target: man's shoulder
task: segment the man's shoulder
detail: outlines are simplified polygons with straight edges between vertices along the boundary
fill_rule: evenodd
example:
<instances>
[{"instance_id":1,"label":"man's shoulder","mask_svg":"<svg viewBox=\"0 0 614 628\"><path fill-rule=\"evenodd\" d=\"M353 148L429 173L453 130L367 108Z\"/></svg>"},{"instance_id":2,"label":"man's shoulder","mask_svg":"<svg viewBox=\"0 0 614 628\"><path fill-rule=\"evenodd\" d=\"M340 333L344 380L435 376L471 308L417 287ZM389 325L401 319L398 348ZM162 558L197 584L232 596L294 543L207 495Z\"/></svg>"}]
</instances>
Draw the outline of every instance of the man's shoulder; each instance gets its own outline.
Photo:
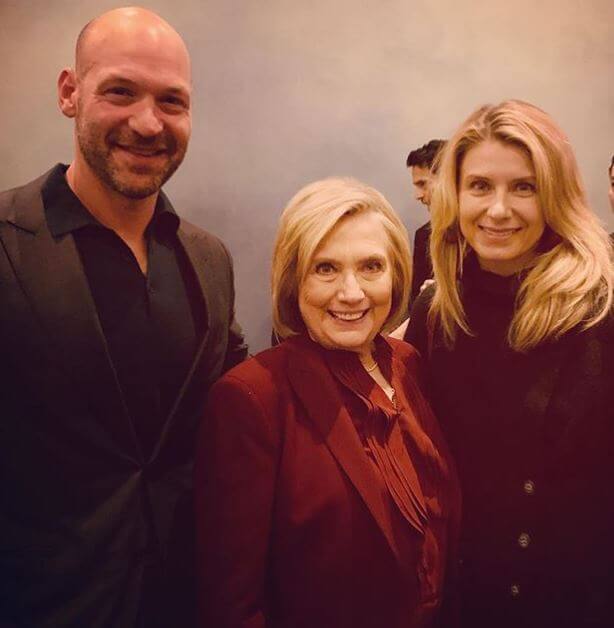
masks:
<instances>
[{"instance_id":1,"label":"man's shoulder","mask_svg":"<svg viewBox=\"0 0 614 628\"><path fill-rule=\"evenodd\" d=\"M424 353L426 346L426 339L428 334L427 327L427 322L430 306L434 296L436 287L433 283L424 289L419 295L411 307L409 323L406 329L404 340L418 348L420 353Z\"/></svg>"},{"instance_id":2,"label":"man's shoulder","mask_svg":"<svg viewBox=\"0 0 614 628\"><path fill-rule=\"evenodd\" d=\"M182 217L180 217L180 228L184 231L186 235L197 238L201 238L205 240L211 240L217 243L221 244L221 240L217 236L203 228L193 223Z\"/></svg>"},{"instance_id":3,"label":"man's shoulder","mask_svg":"<svg viewBox=\"0 0 614 628\"><path fill-rule=\"evenodd\" d=\"M14 218L15 213L31 207L34 204L38 204L42 210L41 191L45 183L55 167L38 177L22 185L0 191L0 221L5 221Z\"/></svg>"},{"instance_id":4,"label":"man's shoulder","mask_svg":"<svg viewBox=\"0 0 614 628\"><path fill-rule=\"evenodd\" d=\"M426 249L428 247L428 243L430 239L431 229L431 225L430 221L417 228L414 237L414 245L416 249Z\"/></svg>"},{"instance_id":5,"label":"man's shoulder","mask_svg":"<svg viewBox=\"0 0 614 628\"><path fill-rule=\"evenodd\" d=\"M434 281L423 289L417 297L412 307L412 315L415 308L425 314L429 309L435 295L436 289L436 285Z\"/></svg>"},{"instance_id":6,"label":"man's shoulder","mask_svg":"<svg viewBox=\"0 0 614 628\"><path fill-rule=\"evenodd\" d=\"M227 258L228 258L228 252L227 248L223 242L219 237L212 233L181 217L180 216L179 230L184 236L197 243L201 246L217 252Z\"/></svg>"}]
</instances>

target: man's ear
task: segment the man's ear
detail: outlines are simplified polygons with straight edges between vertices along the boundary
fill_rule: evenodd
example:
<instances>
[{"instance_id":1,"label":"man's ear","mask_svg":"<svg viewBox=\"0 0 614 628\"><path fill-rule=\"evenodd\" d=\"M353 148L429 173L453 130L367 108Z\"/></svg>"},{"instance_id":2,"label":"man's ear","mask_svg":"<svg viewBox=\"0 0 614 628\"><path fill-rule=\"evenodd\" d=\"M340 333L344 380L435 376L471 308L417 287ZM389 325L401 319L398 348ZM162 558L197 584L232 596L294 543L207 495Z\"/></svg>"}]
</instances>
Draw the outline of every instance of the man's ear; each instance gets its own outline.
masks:
<instances>
[{"instance_id":1,"label":"man's ear","mask_svg":"<svg viewBox=\"0 0 614 628\"><path fill-rule=\"evenodd\" d=\"M77 110L77 85L76 72L71 68L64 68L61 72L58 78L58 103L61 110L64 115L70 118L75 117Z\"/></svg>"}]
</instances>

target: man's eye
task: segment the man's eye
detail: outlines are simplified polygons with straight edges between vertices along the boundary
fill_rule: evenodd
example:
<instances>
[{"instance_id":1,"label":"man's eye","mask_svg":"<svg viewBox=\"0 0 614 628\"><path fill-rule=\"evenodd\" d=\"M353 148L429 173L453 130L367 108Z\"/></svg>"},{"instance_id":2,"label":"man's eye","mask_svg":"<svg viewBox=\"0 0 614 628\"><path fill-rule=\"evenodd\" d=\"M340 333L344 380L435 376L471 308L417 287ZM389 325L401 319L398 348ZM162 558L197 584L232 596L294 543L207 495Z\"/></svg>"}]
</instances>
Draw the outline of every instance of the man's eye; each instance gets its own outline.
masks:
<instances>
[{"instance_id":1,"label":"man's eye","mask_svg":"<svg viewBox=\"0 0 614 628\"><path fill-rule=\"evenodd\" d=\"M175 96L167 96L162 100L162 104L169 107L168 108L185 110L189 107L187 102L183 98Z\"/></svg>"},{"instance_id":2,"label":"man's eye","mask_svg":"<svg viewBox=\"0 0 614 628\"><path fill-rule=\"evenodd\" d=\"M116 87L111 87L105 90L105 94L112 97L121 98L130 98L135 94L129 88L118 86L114 86Z\"/></svg>"},{"instance_id":3,"label":"man's eye","mask_svg":"<svg viewBox=\"0 0 614 628\"><path fill-rule=\"evenodd\" d=\"M315 270L316 274L326 276L332 275L335 271L334 266L329 262L320 262L315 266Z\"/></svg>"}]
</instances>

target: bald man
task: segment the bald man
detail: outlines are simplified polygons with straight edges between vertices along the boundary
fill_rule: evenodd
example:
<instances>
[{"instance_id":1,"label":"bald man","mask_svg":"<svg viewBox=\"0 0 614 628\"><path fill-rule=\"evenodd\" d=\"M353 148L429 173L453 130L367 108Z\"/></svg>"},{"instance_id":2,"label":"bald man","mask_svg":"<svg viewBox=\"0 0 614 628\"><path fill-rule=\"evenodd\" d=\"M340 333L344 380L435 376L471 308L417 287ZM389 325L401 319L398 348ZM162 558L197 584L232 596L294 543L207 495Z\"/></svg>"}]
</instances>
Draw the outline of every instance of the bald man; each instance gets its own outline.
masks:
<instances>
[{"instance_id":1,"label":"bald man","mask_svg":"<svg viewBox=\"0 0 614 628\"><path fill-rule=\"evenodd\" d=\"M62 70L58 83L59 106L64 115L74 120L74 157L69 166L59 164L32 183L0 194L0 560L0 627L151 628L182 628L194 625L194 561L192 520L192 448L208 386L224 371L244 358L247 352L234 317L233 277L229 255L220 240L179 218L161 188L183 161L191 131L191 92L190 59L181 37L160 17L143 9L126 8L110 11L90 22L78 37L75 67Z\"/></svg>"}]
</instances>

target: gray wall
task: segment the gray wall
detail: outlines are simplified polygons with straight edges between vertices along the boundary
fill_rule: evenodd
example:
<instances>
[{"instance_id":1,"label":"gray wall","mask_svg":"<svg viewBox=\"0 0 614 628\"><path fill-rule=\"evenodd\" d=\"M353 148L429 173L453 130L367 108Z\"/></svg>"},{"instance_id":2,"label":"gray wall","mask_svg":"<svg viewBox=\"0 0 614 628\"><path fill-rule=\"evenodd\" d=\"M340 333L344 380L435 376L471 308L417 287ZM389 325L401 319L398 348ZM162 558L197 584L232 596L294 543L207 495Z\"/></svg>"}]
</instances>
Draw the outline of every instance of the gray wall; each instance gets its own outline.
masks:
<instances>
[{"instance_id":1,"label":"gray wall","mask_svg":"<svg viewBox=\"0 0 614 628\"><path fill-rule=\"evenodd\" d=\"M244 0L155 0L145 4L170 21L185 38L193 56L195 87L194 132L186 161L166 188L181 214L224 238L234 255L237 279L238 314L254 351L266 347L270 329L268 272L277 216L291 195L307 181L334 174L355 175L380 189L402 216L411 232L426 219L426 211L413 200L403 161L408 151L434 137L446 137L476 105L514 97L531 101L551 113L568 134L574 145L593 207L612 231L614 219L608 210L606 165L614 149L614 32L614 3L610 0L500 0L463 2L455 0ZM71 122L61 116L56 106L55 81L60 68L71 63L75 37L86 20L121 3L101 0L0 0L0 57L3 61L0 107L2 129L0 189L20 184L46 170L52 163L71 159Z\"/></svg>"}]
</instances>

